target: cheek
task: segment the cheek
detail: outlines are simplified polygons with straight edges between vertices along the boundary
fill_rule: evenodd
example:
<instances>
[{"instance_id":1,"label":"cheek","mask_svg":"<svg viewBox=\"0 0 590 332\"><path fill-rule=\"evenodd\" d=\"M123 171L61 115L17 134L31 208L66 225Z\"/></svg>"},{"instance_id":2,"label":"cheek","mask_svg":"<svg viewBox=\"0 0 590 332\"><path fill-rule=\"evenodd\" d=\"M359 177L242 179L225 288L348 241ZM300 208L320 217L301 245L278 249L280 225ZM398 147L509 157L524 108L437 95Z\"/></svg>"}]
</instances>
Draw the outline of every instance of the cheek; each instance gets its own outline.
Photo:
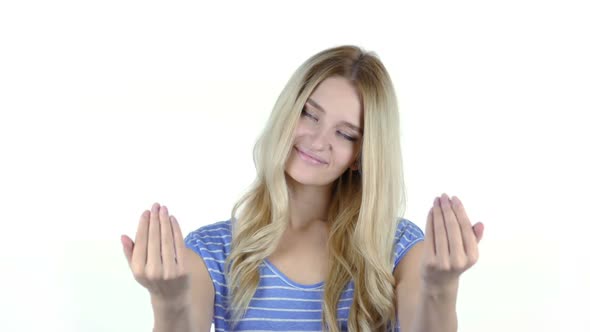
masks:
<instances>
[{"instance_id":1,"label":"cheek","mask_svg":"<svg viewBox=\"0 0 590 332\"><path fill-rule=\"evenodd\" d=\"M294 137L295 141L300 141L303 137L308 136L312 134L312 130L309 126L304 123L300 121L296 127L294 133Z\"/></svg>"},{"instance_id":2,"label":"cheek","mask_svg":"<svg viewBox=\"0 0 590 332\"><path fill-rule=\"evenodd\" d=\"M355 149L353 144L344 143L336 149L334 149L334 159L338 167L346 168L354 161L355 153Z\"/></svg>"},{"instance_id":3,"label":"cheek","mask_svg":"<svg viewBox=\"0 0 590 332\"><path fill-rule=\"evenodd\" d=\"M295 130L294 134L293 143L295 145L300 143L303 141L303 137L306 135L304 133L298 130Z\"/></svg>"},{"instance_id":4,"label":"cheek","mask_svg":"<svg viewBox=\"0 0 590 332\"><path fill-rule=\"evenodd\" d=\"M295 129L294 133L296 137L303 135L305 130L304 129L302 125L300 123Z\"/></svg>"}]
</instances>

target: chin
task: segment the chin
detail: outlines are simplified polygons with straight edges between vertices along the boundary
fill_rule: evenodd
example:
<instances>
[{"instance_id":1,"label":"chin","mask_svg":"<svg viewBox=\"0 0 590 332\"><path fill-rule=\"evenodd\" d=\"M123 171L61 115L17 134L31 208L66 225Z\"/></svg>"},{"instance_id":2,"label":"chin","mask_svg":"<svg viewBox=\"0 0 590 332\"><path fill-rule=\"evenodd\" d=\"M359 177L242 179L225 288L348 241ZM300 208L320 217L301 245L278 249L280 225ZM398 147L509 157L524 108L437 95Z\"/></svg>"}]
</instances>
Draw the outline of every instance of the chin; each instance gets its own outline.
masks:
<instances>
[{"instance_id":1,"label":"chin","mask_svg":"<svg viewBox=\"0 0 590 332\"><path fill-rule=\"evenodd\" d=\"M305 165L296 165L291 164L285 171L285 174L296 182L302 185L317 186L325 186L331 184L335 180L329 175L324 172L317 170L307 168Z\"/></svg>"},{"instance_id":2,"label":"chin","mask_svg":"<svg viewBox=\"0 0 590 332\"><path fill-rule=\"evenodd\" d=\"M286 171L285 174L298 184L310 186L324 186L330 183L331 181L326 182L325 179L320 179L317 175L309 174L302 174L298 172L292 172Z\"/></svg>"}]
</instances>

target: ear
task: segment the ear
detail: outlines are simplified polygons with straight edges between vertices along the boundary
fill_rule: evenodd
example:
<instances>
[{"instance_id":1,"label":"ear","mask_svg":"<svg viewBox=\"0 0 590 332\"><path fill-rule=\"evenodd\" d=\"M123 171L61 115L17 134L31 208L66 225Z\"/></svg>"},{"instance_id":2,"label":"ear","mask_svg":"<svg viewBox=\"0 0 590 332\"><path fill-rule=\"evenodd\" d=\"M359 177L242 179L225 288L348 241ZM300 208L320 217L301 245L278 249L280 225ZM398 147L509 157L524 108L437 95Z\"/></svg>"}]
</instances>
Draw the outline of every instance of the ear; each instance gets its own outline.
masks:
<instances>
[{"instance_id":1,"label":"ear","mask_svg":"<svg viewBox=\"0 0 590 332\"><path fill-rule=\"evenodd\" d=\"M354 171L358 171L360 168L362 160L362 150L358 155L354 162L351 164L350 169Z\"/></svg>"},{"instance_id":2,"label":"ear","mask_svg":"<svg viewBox=\"0 0 590 332\"><path fill-rule=\"evenodd\" d=\"M359 170L360 166L361 159L360 158L360 157L354 161L350 166L350 169L354 171L355 171Z\"/></svg>"}]
</instances>

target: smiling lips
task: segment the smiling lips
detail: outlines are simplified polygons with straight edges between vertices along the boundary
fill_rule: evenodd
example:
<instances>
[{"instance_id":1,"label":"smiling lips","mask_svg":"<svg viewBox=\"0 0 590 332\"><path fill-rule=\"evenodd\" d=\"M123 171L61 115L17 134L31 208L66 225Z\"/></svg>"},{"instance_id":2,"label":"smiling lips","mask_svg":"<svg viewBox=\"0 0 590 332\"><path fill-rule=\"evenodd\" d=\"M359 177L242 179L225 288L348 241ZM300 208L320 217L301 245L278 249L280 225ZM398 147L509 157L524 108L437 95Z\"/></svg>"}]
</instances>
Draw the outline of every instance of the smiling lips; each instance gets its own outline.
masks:
<instances>
[{"instance_id":1,"label":"smiling lips","mask_svg":"<svg viewBox=\"0 0 590 332\"><path fill-rule=\"evenodd\" d=\"M320 158L308 152L305 152L297 147L294 148L297 152L300 158L309 163L316 165L320 165L327 164L327 162Z\"/></svg>"}]
</instances>

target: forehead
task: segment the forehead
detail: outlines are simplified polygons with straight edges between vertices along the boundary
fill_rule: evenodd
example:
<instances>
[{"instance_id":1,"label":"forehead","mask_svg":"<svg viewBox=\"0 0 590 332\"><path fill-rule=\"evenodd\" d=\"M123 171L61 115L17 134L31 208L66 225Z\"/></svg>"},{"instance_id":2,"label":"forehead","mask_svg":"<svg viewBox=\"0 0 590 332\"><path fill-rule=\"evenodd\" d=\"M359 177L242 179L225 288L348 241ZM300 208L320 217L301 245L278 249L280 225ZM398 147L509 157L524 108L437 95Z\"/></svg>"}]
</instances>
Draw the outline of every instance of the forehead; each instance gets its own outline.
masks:
<instances>
[{"instance_id":1,"label":"forehead","mask_svg":"<svg viewBox=\"0 0 590 332\"><path fill-rule=\"evenodd\" d=\"M358 125L362 118L362 109L361 102L355 87L351 82L344 78L340 77L330 77L321 82L310 96L310 98L322 107L327 113L335 115L340 115L351 121L355 121Z\"/></svg>"}]
</instances>

